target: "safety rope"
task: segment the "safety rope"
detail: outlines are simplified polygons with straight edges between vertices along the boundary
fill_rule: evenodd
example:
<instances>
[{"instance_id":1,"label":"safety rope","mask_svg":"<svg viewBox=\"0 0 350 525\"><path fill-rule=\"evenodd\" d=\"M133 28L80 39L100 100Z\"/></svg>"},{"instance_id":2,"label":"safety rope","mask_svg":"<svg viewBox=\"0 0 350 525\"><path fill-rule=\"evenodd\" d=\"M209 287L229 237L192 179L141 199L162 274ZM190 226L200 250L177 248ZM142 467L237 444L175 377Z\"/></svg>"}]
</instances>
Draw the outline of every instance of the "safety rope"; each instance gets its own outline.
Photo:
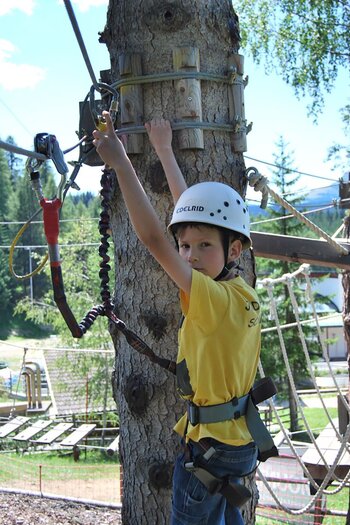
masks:
<instances>
[{"instance_id":1,"label":"safety rope","mask_svg":"<svg viewBox=\"0 0 350 525\"><path fill-rule=\"evenodd\" d=\"M69 17L76 37L81 51L91 79L94 86L99 92L100 90L97 80L92 67L85 45L78 25L72 6L70 0L63 0Z\"/></svg>"},{"instance_id":2,"label":"safety rope","mask_svg":"<svg viewBox=\"0 0 350 525\"><path fill-rule=\"evenodd\" d=\"M195 121L176 121L171 124L172 129L176 131L186 129L201 129L210 131L214 131L235 132L235 127L231 124L227 124L211 122ZM135 126L122 127L116 130L116 134L120 136L120 135L133 133L138 134L146 133L146 130L144 126L139 126L135 125Z\"/></svg>"},{"instance_id":3,"label":"safety rope","mask_svg":"<svg viewBox=\"0 0 350 525\"><path fill-rule=\"evenodd\" d=\"M47 156L36 151L31 151L17 146L4 141L0 140L0 149L3 149L11 153L15 153L16 154L25 156L29 158L44 162L48 160ZM80 139L78 143L67 149L63 151L64 155L73 150L81 144L86 138L85 136Z\"/></svg>"},{"instance_id":4,"label":"safety rope","mask_svg":"<svg viewBox=\"0 0 350 525\"><path fill-rule=\"evenodd\" d=\"M44 267L48 260L48 255L46 253L38 265L33 271L23 275L19 275L15 272L13 263L14 257L14 251L16 248L18 242L22 236L34 219L41 211L39 208L23 225L18 232L12 242L10 246L9 257L9 267L10 271L15 278L19 280L25 280L30 278L34 276L40 272Z\"/></svg>"},{"instance_id":5,"label":"safety rope","mask_svg":"<svg viewBox=\"0 0 350 525\"><path fill-rule=\"evenodd\" d=\"M13 144L8 143L1 140L0 141L0 148L5 150L9 152L21 155L26 156L29 158L45 161L48 160L46 156L37 152L27 150L19 147Z\"/></svg>"},{"instance_id":6,"label":"safety rope","mask_svg":"<svg viewBox=\"0 0 350 525\"><path fill-rule=\"evenodd\" d=\"M293 216L303 223L310 229L320 237L326 240L329 245L333 247L336 251L342 255L347 255L349 254L348 250L320 228L297 210L289 203L268 186L266 177L262 176L255 167L250 167L246 169L245 174L250 186L254 188L256 192L261 190L262 196L261 208L266 208L268 197L270 195L283 207L293 214Z\"/></svg>"},{"instance_id":7,"label":"safety rope","mask_svg":"<svg viewBox=\"0 0 350 525\"><path fill-rule=\"evenodd\" d=\"M145 75L125 77L111 84L115 89L119 89L122 87L133 85L137 85L176 80L188 79L203 80L221 83L234 84L235 80L235 73L229 70L227 75L220 75L215 73L192 71L184 71L180 72L174 71L162 73L156 73Z\"/></svg>"}]
</instances>

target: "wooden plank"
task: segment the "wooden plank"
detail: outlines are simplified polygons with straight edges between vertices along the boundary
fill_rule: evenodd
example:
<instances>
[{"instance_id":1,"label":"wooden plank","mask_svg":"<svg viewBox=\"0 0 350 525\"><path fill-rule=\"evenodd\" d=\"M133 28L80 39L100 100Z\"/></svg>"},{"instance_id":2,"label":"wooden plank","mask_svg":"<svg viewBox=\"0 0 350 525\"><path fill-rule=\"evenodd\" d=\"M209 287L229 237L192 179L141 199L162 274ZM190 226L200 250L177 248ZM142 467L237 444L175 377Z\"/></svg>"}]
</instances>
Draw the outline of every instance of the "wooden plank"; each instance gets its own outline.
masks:
<instances>
[{"instance_id":1,"label":"wooden plank","mask_svg":"<svg viewBox=\"0 0 350 525\"><path fill-rule=\"evenodd\" d=\"M120 115L121 127L142 125L142 116L144 114L142 84L125 85L120 87ZM142 76L142 63L141 54L124 53L119 56L119 69L121 78L126 79L131 76ZM128 154L139 154L143 152L143 138L142 134L132 133L125 136L126 143L125 146Z\"/></svg>"},{"instance_id":2,"label":"wooden plank","mask_svg":"<svg viewBox=\"0 0 350 525\"><path fill-rule=\"evenodd\" d=\"M328 472L328 467L332 467L339 451L341 444L336 435L334 430L330 425L328 425L320 434L316 440L316 442L328 466L325 465L324 462L319 453L313 445L309 447L307 451L303 454L302 459L309 471L311 476L315 479L319 480L323 480L326 476ZM343 480L350 468L350 455L345 449L335 469L335 476Z\"/></svg>"},{"instance_id":3,"label":"wooden plank","mask_svg":"<svg viewBox=\"0 0 350 525\"><path fill-rule=\"evenodd\" d=\"M95 424L83 424L75 430L75 431L60 442L60 445L65 446L74 446L80 441L86 437L96 426Z\"/></svg>"},{"instance_id":4,"label":"wooden plank","mask_svg":"<svg viewBox=\"0 0 350 525\"><path fill-rule=\"evenodd\" d=\"M39 420L35 422L34 422L31 426L25 429L15 436L12 438L15 440L21 441L25 441L29 440L33 437L52 424L52 421L48 420Z\"/></svg>"},{"instance_id":5,"label":"wooden plank","mask_svg":"<svg viewBox=\"0 0 350 525\"><path fill-rule=\"evenodd\" d=\"M11 416L10 415L10 414L21 415L25 416L26 415L28 406L27 402L23 403L17 403L16 401L16 404L0 403L0 416L7 417Z\"/></svg>"},{"instance_id":6,"label":"wooden plank","mask_svg":"<svg viewBox=\"0 0 350 525\"><path fill-rule=\"evenodd\" d=\"M30 418L22 416L18 416L1 427L0 428L0 438L2 438L6 437L14 431L16 430L28 422Z\"/></svg>"},{"instance_id":7,"label":"wooden plank","mask_svg":"<svg viewBox=\"0 0 350 525\"><path fill-rule=\"evenodd\" d=\"M256 232L252 231L251 236L253 243L254 256L272 259L283 260L291 262L305 263L321 266L340 268L350 270L350 255L341 255L326 241L322 239L314 239ZM336 240L350 252L350 244L348 240L340 239Z\"/></svg>"},{"instance_id":8,"label":"wooden plank","mask_svg":"<svg viewBox=\"0 0 350 525\"><path fill-rule=\"evenodd\" d=\"M39 438L35 440L31 440L29 441L33 443L44 444L50 444L60 437L63 433L70 429L73 425L73 423L60 423Z\"/></svg>"},{"instance_id":9,"label":"wooden plank","mask_svg":"<svg viewBox=\"0 0 350 525\"><path fill-rule=\"evenodd\" d=\"M177 120L194 122L202 120L201 83L199 79L188 79L184 78L174 81L175 97L175 115ZM173 48L173 63L174 71L182 72L195 71L200 71L200 53L198 47L184 46ZM177 136L180 150L189 149L204 149L203 129L198 128L180 129Z\"/></svg>"}]
</instances>

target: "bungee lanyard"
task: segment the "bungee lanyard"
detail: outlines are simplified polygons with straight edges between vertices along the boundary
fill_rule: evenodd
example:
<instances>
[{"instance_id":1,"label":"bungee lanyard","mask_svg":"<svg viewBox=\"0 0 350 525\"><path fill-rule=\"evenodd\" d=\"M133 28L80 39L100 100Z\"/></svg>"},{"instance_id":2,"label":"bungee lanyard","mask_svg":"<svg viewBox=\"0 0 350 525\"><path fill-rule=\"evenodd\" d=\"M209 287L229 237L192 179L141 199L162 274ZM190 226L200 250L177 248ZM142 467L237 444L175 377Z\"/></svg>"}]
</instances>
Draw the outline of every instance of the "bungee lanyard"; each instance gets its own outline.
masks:
<instances>
[{"instance_id":1,"label":"bungee lanyard","mask_svg":"<svg viewBox=\"0 0 350 525\"><path fill-rule=\"evenodd\" d=\"M99 249L99 254L101 258L99 275L101 283L101 295L102 303L91 308L82 320L78 323L67 302L64 287L58 241L59 233L59 213L63 203L62 198L56 197L51 200L44 198L41 191L39 172L35 171L31 175L31 179L39 199L43 212L44 230L48 246L53 293L55 302L74 338L81 338L93 324L98 316L105 316L109 318L119 331L123 333L129 345L138 352L144 355L152 362L166 369L175 374L176 368L175 362L158 356L151 349L138 335L126 327L125 323L115 315L109 285L110 258L108 254L110 218L108 208L110 202L112 170L104 167L101 179L101 208L99 223L99 230L101 238Z\"/></svg>"},{"instance_id":2,"label":"bungee lanyard","mask_svg":"<svg viewBox=\"0 0 350 525\"><path fill-rule=\"evenodd\" d=\"M81 149L80 160L76 163L69 181L66 181L68 170L63 154L55 136L45 133L37 134L34 140L35 151L41 157L52 160L61 177L57 190L57 195L51 199L47 199L43 194L39 170L44 160L36 158L28 159L26 166L30 179L43 213L44 230L47 243L54 300L71 333L74 338L81 338L93 324L98 316L107 316L119 331L123 333L129 345L141 354L145 355L149 360L175 374L176 370L175 362L158 356L153 351L142 339L131 330L127 328L124 322L115 315L109 287L110 258L108 254L110 221L109 208L111 194L113 171L105 166L102 171L101 182L101 210L99 220L99 226L100 239L99 254L101 258L99 271L102 303L92 307L80 322L77 321L66 299L59 248L59 236L60 214L66 194L70 187L80 188L76 185L75 180L81 166L89 156L95 152L91 136L92 130L88 130L83 138L88 149ZM90 101L89 106L93 126L103 130L105 125L95 108L94 91L94 85L89 92ZM110 106L111 117L117 113L117 92L108 85L100 83L97 87L102 90L109 91L112 96ZM45 265L41 262L40 269ZM20 236L16 235L16 242Z\"/></svg>"}]
</instances>

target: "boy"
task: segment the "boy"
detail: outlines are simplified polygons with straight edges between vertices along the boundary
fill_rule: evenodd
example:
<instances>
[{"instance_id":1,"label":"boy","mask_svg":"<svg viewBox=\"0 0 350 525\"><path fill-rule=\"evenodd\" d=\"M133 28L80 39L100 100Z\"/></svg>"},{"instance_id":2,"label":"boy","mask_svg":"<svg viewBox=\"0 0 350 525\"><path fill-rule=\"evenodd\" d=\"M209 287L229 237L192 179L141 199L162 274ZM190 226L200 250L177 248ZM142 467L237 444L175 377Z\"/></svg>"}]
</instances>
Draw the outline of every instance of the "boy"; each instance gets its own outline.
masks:
<instances>
[{"instance_id":1,"label":"boy","mask_svg":"<svg viewBox=\"0 0 350 525\"><path fill-rule=\"evenodd\" d=\"M159 220L139 181L121 142L115 134L109 114L104 112L107 125L106 132L94 131L94 144L103 161L114 169L136 234L180 290L181 307L184 318L179 334L179 349L177 361L177 380L180 393L188 402L188 411L176 425L175 430L185 439L185 452L176 459L173 482L173 503L171 525L204 524L214 525L229 524L241 525L243 521L238 507L230 505L220 491L213 494L189 465L201 465L200 473L207 472L216 480L228 479L235 482L255 468L257 457L257 448L247 428L243 411L237 404L251 389L256 373L260 349L260 317L259 304L255 291L237 275L236 265L243 249L250 247L249 216L243 199L229 185L213 182L200 183L188 188L175 159L171 146L172 134L169 122L162 119L153 120L145 126L150 139L163 166L175 204L175 209L169 228L175 236L178 252L164 233ZM232 406L236 407L234 414L226 415Z\"/></svg>"}]
</instances>

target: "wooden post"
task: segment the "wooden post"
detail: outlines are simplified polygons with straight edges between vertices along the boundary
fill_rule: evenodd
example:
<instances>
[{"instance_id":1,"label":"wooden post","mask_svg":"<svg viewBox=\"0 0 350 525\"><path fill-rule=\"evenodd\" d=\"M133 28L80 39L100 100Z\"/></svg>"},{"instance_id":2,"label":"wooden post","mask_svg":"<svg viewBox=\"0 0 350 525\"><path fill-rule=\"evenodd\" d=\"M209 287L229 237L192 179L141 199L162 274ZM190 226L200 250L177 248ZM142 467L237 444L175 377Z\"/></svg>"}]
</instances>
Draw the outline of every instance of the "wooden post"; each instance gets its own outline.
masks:
<instances>
[{"instance_id":1,"label":"wooden post","mask_svg":"<svg viewBox=\"0 0 350 525\"><path fill-rule=\"evenodd\" d=\"M200 80L196 79L181 79L175 81L176 103L176 116L177 120L202 121L201 89ZM198 48L192 47L182 47L173 49L173 65L175 71L200 71L200 58ZM179 131L179 145L180 149L204 149L203 129L184 129Z\"/></svg>"},{"instance_id":2,"label":"wooden post","mask_svg":"<svg viewBox=\"0 0 350 525\"><path fill-rule=\"evenodd\" d=\"M121 86L120 91L120 101L121 127L134 125L135 126L143 124L143 107L142 88L140 84L135 85ZM136 76L141 76L142 72L141 55L137 54L129 54L125 53L120 56L119 61L119 67L121 78ZM126 136L125 147L128 154L139 154L143 152L143 138L142 134L130 134Z\"/></svg>"},{"instance_id":3,"label":"wooden post","mask_svg":"<svg viewBox=\"0 0 350 525\"><path fill-rule=\"evenodd\" d=\"M234 132L232 141L234 152L243 152L247 151L247 143L246 138L247 128L245 116L244 95L244 89L248 81L243 79L244 67L244 57L239 54L232 54L228 60L228 69L231 76L229 87L229 113L230 121L234 127Z\"/></svg>"}]
</instances>

